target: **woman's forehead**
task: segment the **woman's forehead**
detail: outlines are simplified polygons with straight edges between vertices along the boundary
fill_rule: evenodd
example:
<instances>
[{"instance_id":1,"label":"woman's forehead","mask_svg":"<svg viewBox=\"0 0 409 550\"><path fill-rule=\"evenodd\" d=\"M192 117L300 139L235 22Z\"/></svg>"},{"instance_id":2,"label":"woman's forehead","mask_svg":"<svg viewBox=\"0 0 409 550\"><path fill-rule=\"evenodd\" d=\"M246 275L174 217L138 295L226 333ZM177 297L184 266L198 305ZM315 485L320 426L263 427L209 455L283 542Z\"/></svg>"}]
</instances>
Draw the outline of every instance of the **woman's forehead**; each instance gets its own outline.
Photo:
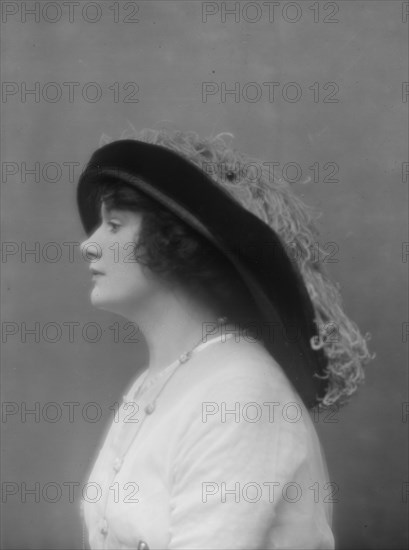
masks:
<instances>
[{"instance_id":1,"label":"woman's forehead","mask_svg":"<svg viewBox=\"0 0 409 550\"><path fill-rule=\"evenodd\" d=\"M101 204L99 213L101 218L109 216L116 215L122 218L130 221L134 219L135 220L139 220L142 214L129 209L118 207L114 205L107 204L103 201Z\"/></svg>"}]
</instances>

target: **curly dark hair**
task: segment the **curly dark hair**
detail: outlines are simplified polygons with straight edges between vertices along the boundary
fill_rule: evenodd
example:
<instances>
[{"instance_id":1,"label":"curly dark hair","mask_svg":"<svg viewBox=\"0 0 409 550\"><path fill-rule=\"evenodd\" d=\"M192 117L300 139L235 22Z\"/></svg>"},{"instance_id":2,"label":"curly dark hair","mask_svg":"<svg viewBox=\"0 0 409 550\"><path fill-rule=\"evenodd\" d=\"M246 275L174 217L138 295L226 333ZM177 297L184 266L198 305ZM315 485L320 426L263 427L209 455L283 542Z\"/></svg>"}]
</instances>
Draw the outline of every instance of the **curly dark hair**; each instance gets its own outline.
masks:
<instances>
[{"instance_id":1,"label":"curly dark hair","mask_svg":"<svg viewBox=\"0 0 409 550\"><path fill-rule=\"evenodd\" d=\"M241 330L245 330L248 335L263 340L260 330L262 320L258 309L247 288L227 258L204 237L159 203L134 187L121 183L109 178L104 178L99 184L98 198L100 205L104 204L108 211L114 209L131 211L143 214L138 241L135 245L134 256L137 261L168 283L181 287L189 294L213 309L217 315L227 316L229 324L233 324Z\"/></svg>"}]
</instances>

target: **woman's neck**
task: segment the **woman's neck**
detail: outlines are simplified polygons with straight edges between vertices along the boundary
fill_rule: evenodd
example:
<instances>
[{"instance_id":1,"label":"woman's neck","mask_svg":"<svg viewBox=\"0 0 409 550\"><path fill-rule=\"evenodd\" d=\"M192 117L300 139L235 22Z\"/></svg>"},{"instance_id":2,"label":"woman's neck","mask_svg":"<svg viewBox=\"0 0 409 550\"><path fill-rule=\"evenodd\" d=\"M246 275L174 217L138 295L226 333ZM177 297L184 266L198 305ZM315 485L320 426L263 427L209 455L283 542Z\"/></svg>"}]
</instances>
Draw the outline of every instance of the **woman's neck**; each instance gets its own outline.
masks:
<instances>
[{"instance_id":1,"label":"woman's neck","mask_svg":"<svg viewBox=\"0 0 409 550\"><path fill-rule=\"evenodd\" d=\"M147 308L138 311L129 319L136 324L146 340L149 352L149 376L154 376L183 354L199 344L206 341L221 333L218 324L218 315L203 304L188 298L185 294L174 291L170 291L156 296L151 299Z\"/></svg>"}]
</instances>

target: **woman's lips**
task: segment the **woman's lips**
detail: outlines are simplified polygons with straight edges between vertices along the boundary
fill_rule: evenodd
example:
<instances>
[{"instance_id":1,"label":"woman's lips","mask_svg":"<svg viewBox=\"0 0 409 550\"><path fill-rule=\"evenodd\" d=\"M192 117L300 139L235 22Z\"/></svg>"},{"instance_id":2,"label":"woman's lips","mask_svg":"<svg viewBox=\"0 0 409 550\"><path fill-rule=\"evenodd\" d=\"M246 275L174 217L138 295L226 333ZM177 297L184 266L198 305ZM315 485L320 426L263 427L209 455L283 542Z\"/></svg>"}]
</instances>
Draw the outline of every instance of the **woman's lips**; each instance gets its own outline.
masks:
<instances>
[{"instance_id":1,"label":"woman's lips","mask_svg":"<svg viewBox=\"0 0 409 550\"><path fill-rule=\"evenodd\" d=\"M95 280L99 278L99 277L104 275L104 273L95 269L91 269L92 279L93 280Z\"/></svg>"},{"instance_id":2,"label":"woman's lips","mask_svg":"<svg viewBox=\"0 0 409 550\"><path fill-rule=\"evenodd\" d=\"M90 269L92 275L101 275L105 274L103 272L93 268Z\"/></svg>"}]
</instances>

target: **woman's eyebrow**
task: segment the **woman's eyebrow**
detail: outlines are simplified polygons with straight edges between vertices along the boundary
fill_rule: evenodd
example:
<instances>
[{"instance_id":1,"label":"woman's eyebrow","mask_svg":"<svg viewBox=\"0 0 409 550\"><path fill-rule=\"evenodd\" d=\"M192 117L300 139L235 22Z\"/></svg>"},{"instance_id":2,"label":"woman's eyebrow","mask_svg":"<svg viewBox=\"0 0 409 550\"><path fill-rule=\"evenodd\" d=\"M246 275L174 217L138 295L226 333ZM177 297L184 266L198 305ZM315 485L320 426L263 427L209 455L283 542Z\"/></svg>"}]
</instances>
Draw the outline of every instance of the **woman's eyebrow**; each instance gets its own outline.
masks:
<instances>
[{"instance_id":1,"label":"woman's eyebrow","mask_svg":"<svg viewBox=\"0 0 409 550\"><path fill-rule=\"evenodd\" d=\"M118 216L119 217L123 217L124 213L121 209L119 209L114 206L109 206L104 204L101 208L100 212L101 218L102 219L104 215L112 217L114 215Z\"/></svg>"},{"instance_id":2,"label":"woman's eyebrow","mask_svg":"<svg viewBox=\"0 0 409 550\"><path fill-rule=\"evenodd\" d=\"M118 217L124 217L123 212L114 208L110 208L112 209L107 209L106 214L111 217L115 216Z\"/></svg>"}]
</instances>

